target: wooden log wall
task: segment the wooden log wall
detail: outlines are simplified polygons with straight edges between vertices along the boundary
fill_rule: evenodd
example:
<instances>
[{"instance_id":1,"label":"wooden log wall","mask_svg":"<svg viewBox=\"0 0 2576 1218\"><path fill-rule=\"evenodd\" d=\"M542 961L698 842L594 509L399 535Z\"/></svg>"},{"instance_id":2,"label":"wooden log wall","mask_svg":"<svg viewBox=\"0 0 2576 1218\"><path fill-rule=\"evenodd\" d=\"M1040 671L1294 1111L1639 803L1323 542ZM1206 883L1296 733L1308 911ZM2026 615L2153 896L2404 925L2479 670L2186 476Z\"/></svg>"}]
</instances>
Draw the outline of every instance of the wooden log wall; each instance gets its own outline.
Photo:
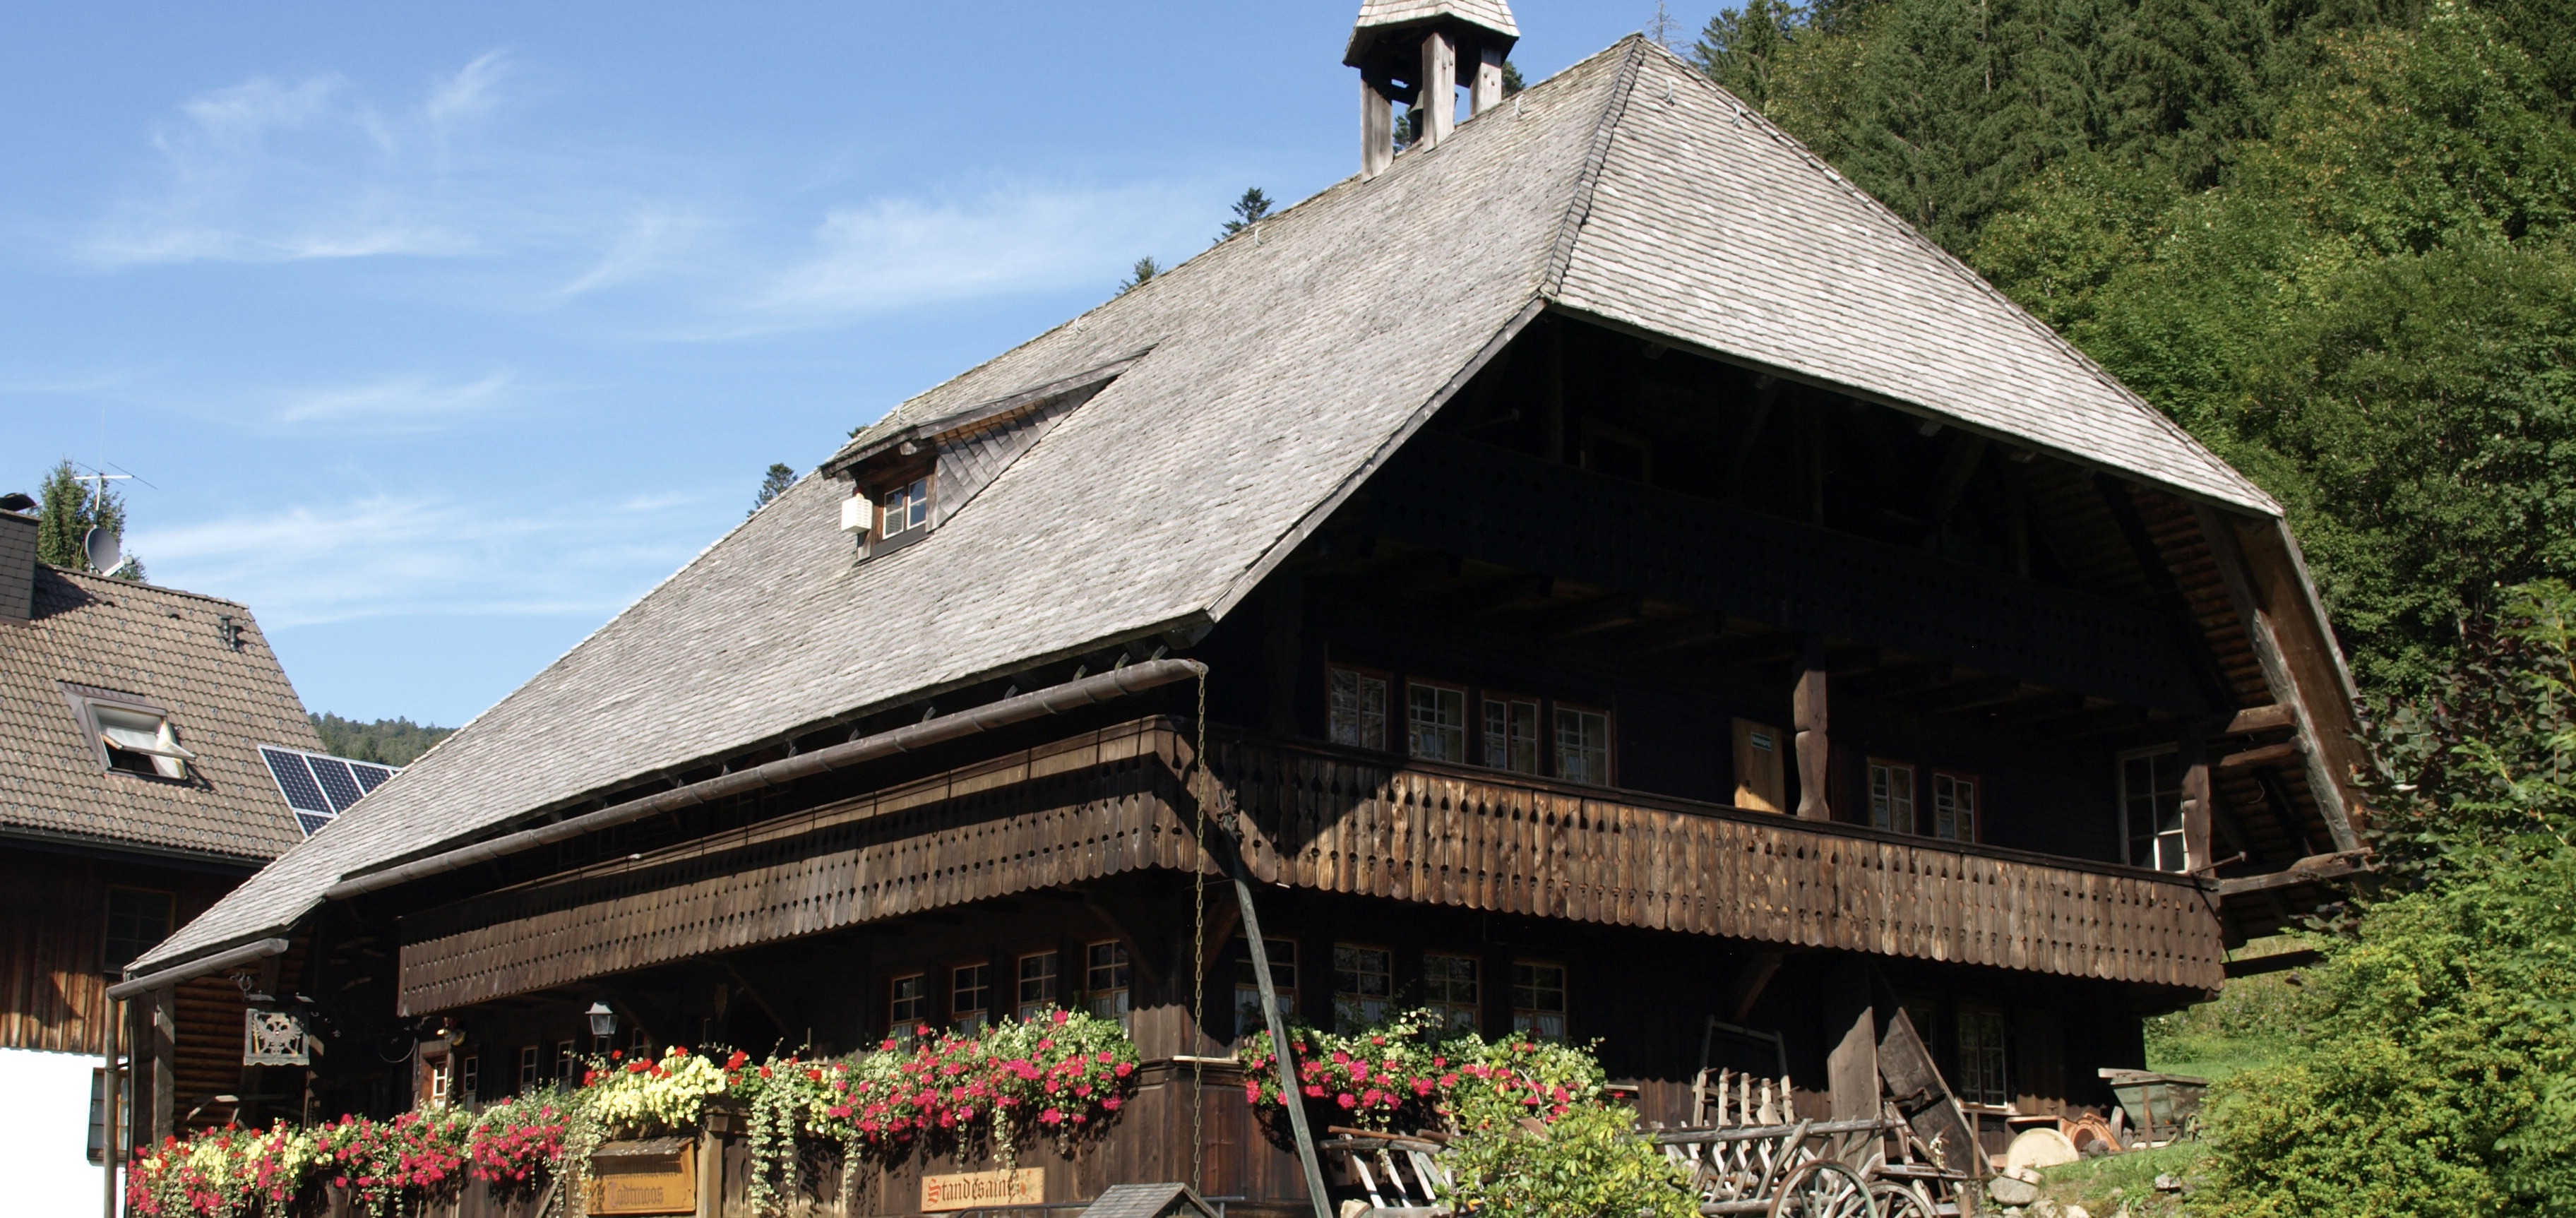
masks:
<instances>
[{"instance_id":1,"label":"wooden log wall","mask_svg":"<svg viewBox=\"0 0 2576 1218\"><path fill-rule=\"evenodd\" d=\"M1220 744L1211 765L1228 802L1246 814L1248 863L1264 881L1462 908L2204 990L2218 986L2225 958L2211 901L2197 882L2175 876L1670 800L1422 764L1392 766L1374 755L1302 745L1236 740ZM414 1016L593 977L1144 868L1190 869L1198 860L1181 785L1189 744L1170 722L1147 719L642 857L580 870L405 919L400 971L401 1011Z\"/></svg>"},{"instance_id":2,"label":"wooden log wall","mask_svg":"<svg viewBox=\"0 0 2576 1218\"><path fill-rule=\"evenodd\" d=\"M184 924L238 882L239 878L52 851L0 848L0 1047L99 1055L103 1052L105 1030L111 1017L105 997L105 912L108 887L115 885L172 893L175 924ZM240 1017L236 1010L231 1025L237 1066Z\"/></svg>"}]
</instances>

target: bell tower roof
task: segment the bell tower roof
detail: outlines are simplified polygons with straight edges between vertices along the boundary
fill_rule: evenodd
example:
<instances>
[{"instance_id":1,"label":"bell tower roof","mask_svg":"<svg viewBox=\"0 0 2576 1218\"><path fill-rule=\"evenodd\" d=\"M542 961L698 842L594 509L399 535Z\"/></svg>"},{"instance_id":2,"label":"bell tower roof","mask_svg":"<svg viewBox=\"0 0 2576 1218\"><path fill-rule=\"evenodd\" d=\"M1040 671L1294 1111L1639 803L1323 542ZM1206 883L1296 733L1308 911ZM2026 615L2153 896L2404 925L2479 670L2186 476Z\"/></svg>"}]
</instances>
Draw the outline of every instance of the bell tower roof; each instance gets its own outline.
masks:
<instances>
[{"instance_id":1,"label":"bell tower roof","mask_svg":"<svg viewBox=\"0 0 2576 1218\"><path fill-rule=\"evenodd\" d=\"M1376 79L1409 79L1422 32L1437 27L1507 53L1520 34L1507 0L1364 0L1346 52L1345 63Z\"/></svg>"}]
</instances>

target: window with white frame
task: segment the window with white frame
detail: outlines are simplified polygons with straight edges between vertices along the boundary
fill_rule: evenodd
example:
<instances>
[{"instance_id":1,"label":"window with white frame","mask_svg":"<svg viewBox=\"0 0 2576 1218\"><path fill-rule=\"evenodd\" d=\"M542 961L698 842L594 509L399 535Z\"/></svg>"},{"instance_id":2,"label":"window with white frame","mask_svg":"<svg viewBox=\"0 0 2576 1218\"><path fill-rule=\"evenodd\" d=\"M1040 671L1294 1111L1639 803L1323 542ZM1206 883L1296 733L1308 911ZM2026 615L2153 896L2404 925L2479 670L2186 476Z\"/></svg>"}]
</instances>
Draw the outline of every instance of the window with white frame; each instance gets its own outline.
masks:
<instances>
[{"instance_id":1,"label":"window with white frame","mask_svg":"<svg viewBox=\"0 0 2576 1218\"><path fill-rule=\"evenodd\" d=\"M580 1070L580 1057L575 1039L565 1039L557 1042L555 1049L554 1071L556 1080L568 1087L578 1080Z\"/></svg>"},{"instance_id":2,"label":"window with white frame","mask_svg":"<svg viewBox=\"0 0 2576 1218\"><path fill-rule=\"evenodd\" d=\"M1458 763L1466 762L1466 691L1455 687L1407 680L1408 753L1423 760Z\"/></svg>"},{"instance_id":3,"label":"window with white frame","mask_svg":"<svg viewBox=\"0 0 2576 1218\"><path fill-rule=\"evenodd\" d=\"M1963 1008L1957 1014L1961 1084L1958 1090L1958 1098L1973 1103L2000 1105L2009 1103L2011 1099L2006 1071L2006 1015L1998 1011Z\"/></svg>"},{"instance_id":4,"label":"window with white frame","mask_svg":"<svg viewBox=\"0 0 2576 1218\"><path fill-rule=\"evenodd\" d=\"M1539 703L1533 700L1488 695L1482 698L1484 763L1491 768L1532 775L1540 774Z\"/></svg>"},{"instance_id":5,"label":"window with white frame","mask_svg":"<svg viewBox=\"0 0 2576 1218\"><path fill-rule=\"evenodd\" d=\"M1258 976L1254 968L1248 939L1238 936L1234 939L1236 1032L1237 1038L1266 1032L1266 1021L1261 1004ZM1297 945L1294 940L1265 937L1265 946L1271 970L1272 981L1283 1020L1293 1019L1297 1012Z\"/></svg>"},{"instance_id":6,"label":"window with white frame","mask_svg":"<svg viewBox=\"0 0 2576 1218\"><path fill-rule=\"evenodd\" d=\"M1567 1018L1567 981L1565 965L1555 962L1520 960L1513 963L1512 993L1514 1030L1542 1040L1561 1041L1566 1038Z\"/></svg>"},{"instance_id":7,"label":"window with white frame","mask_svg":"<svg viewBox=\"0 0 2576 1218\"><path fill-rule=\"evenodd\" d=\"M1607 712L1560 705L1555 712L1556 734L1556 768L1558 777L1570 782L1605 786L1612 785L1611 720Z\"/></svg>"},{"instance_id":8,"label":"window with white frame","mask_svg":"<svg viewBox=\"0 0 2576 1218\"><path fill-rule=\"evenodd\" d=\"M1458 1032L1477 1032L1481 1024L1480 959L1471 955L1427 953L1424 957L1425 1006L1438 1016L1446 1030Z\"/></svg>"},{"instance_id":9,"label":"window with white frame","mask_svg":"<svg viewBox=\"0 0 2576 1218\"><path fill-rule=\"evenodd\" d=\"M1328 716L1329 738L1333 744L1380 751L1387 749L1390 680L1384 675L1338 665L1328 668Z\"/></svg>"},{"instance_id":10,"label":"window with white frame","mask_svg":"<svg viewBox=\"0 0 2576 1218\"><path fill-rule=\"evenodd\" d=\"M950 1027L959 1034L971 1034L984 1028L989 1021L992 967L988 962L953 967L950 1009Z\"/></svg>"},{"instance_id":11,"label":"window with white frame","mask_svg":"<svg viewBox=\"0 0 2576 1218\"><path fill-rule=\"evenodd\" d=\"M1972 776L1935 770L1931 781L1933 813L1932 836L1962 842L1979 841L1980 792L1978 779Z\"/></svg>"},{"instance_id":12,"label":"window with white frame","mask_svg":"<svg viewBox=\"0 0 2576 1218\"><path fill-rule=\"evenodd\" d=\"M1915 770L1912 764L1871 757L1867 763L1867 770L1871 823L1873 827L1908 834L1917 833L1916 813Z\"/></svg>"},{"instance_id":13,"label":"window with white frame","mask_svg":"<svg viewBox=\"0 0 2576 1218\"><path fill-rule=\"evenodd\" d=\"M542 1081L541 1046L531 1044L519 1048L517 1089L523 1093L533 1090Z\"/></svg>"},{"instance_id":14,"label":"window with white frame","mask_svg":"<svg viewBox=\"0 0 2576 1218\"><path fill-rule=\"evenodd\" d=\"M1388 949L1348 944L1335 944L1333 950L1334 982L1334 1016L1336 1028L1343 1031L1383 1023L1392 1009L1392 957Z\"/></svg>"},{"instance_id":15,"label":"window with white frame","mask_svg":"<svg viewBox=\"0 0 2576 1218\"><path fill-rule=\"evenodd\" d=\"M2124 755L2119 761L2120 797L2129 864L2172 872L2189 870L2183 827L2182 769L2178 750L2167 748Z\"/></svg>"},{"instance_id":16,"label":"window with white frame","mask_svg":"<svg viewBox=\"0 0 2576 1218\"><path fill-rule=\"evenodd\" d=\"M1054 950L1020 955L1017 961L1017 986L1015 1015L1022 1022L1035 1021L1045 1010L1059 1003L1058 993L1060 954Z\"/></svg>"},{"instance_id":17,"label":"window with white frame","mask_svg":"<svg viewBox=\"0 0 2576 1218\"><path fill-rule=\"evenodd\" d=\"M884 492L881 500L882 516L879 540L891 539L914 529L927 527L929 521L930 499L930 483L927 477L913 479Z\"/></svg>"},{"instance_id":18,"label":"window with white frame","mask_svg":"<svg viewBox=\"0 0 2576 1218\"><path fill-rule=\"evenodd\" d=\"M912 1034L926 1023L929 1013L927 1003L927 974L915 973L893 978L890 983L889 1014L889 1033L899 1037Z\"/></svg>"},{"instance_id":19,"label":"window with white frame","mask_svg":"<svg viewBox=\"0 0 2576 1218\"><path fill-rule=\"evenodd\" d=\"M471 1102L479 1098L480 1079L479 1068L479 1055L469 1055L462 1057L458 1072L457 1094L463 1102Z\"/></svg>"},{"instance_id":20,"label":"window with white frame","mask_svg":"<svg viewBox=\"0 0 2576 1218\"><path fill-rule=\"evenodd\" d=\"M1124 943L1112 940L1087 944L1085 996L1092 1014L1099 1017L1117 1019L1123 1025L1128 1024L1131 1007L1131 967L1127 949Z\"/></svg>"}]
</instances>

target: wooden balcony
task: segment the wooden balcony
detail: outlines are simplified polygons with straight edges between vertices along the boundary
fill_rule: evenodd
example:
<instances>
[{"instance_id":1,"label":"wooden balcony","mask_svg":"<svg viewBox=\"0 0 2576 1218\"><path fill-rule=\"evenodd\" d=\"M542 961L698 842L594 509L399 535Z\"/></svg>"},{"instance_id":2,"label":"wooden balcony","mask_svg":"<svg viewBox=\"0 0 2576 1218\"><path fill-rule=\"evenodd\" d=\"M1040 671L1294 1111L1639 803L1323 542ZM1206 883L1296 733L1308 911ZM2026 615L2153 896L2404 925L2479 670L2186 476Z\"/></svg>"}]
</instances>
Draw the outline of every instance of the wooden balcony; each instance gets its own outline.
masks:
<instances>
[{"instance_id":1,"label":"wooden balcony","mask_svg":"<svg viewBox=\"0 0 2576 1218\"><path fill-rule=\"evenodd\" d=\"M2213 898L2197 881L2153 871L1938 840L1467 768L1412 762L1302 744L1237 740L1212 743L1212 770L1249 818L1247 860L1260 879L1296 886L1484 910L2075 976L2215 990L2226 958Z\"/></svg>"},{"instance_id":2,"label":"wooden balcony","mask_svg":"<svg viewBox=\"0 0 2576 1218\"><path fill-rule=\"evenodd\" d=\"M2214 905L2199 883L2174 876L1455 767L1432 766L1301 743L1234 737L1214 743L1217 816L1241 812L1249 865L1261 879L1309 888L1482 910L2195 989L2216 988L2224 959ZM399 987L404 1014L419 1014L625 971L1128 872L1209 866L1194 846L1187 733L1171 720L1148 719L1081 735L665 849L588 866L405 918Z\"/></svg>"}]
</instances>

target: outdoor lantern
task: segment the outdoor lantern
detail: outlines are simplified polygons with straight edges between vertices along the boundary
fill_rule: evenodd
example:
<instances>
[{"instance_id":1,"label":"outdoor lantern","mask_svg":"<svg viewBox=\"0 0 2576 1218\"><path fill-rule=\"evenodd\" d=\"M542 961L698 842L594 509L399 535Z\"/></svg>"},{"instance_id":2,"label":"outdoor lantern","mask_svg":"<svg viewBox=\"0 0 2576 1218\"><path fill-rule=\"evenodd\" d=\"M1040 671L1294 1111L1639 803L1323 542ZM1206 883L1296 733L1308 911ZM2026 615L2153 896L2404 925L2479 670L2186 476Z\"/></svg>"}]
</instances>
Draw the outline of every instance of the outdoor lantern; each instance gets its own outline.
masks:
<instances>
[{"instance_id":1,"label":"outdoor lantern","mask_svg":"<svg viewBox=\"0 0 2576 1218\"><path fill-rule=\"evenodd\" d=\"M594 1036L602 1041L614 1036L617 1024L617 1016L605 1002L594 1002L587 1012L590 1028Z\"/></svg>"}]
</instances>

